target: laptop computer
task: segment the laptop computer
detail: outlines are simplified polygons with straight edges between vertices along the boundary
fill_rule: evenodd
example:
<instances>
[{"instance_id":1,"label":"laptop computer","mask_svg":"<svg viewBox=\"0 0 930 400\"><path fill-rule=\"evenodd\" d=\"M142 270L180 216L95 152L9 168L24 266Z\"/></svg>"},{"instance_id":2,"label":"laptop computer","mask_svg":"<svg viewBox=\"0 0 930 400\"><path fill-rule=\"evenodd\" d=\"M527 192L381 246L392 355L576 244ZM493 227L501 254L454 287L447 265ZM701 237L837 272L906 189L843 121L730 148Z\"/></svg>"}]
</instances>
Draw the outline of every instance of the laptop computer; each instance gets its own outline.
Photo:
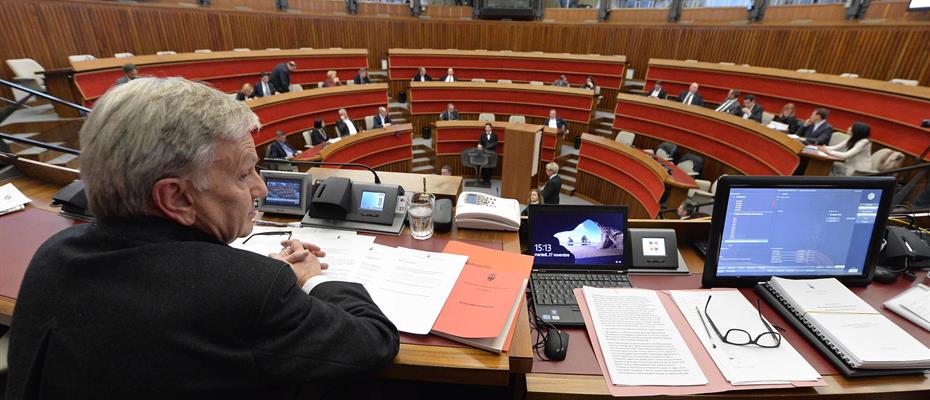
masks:
<instances>
[{"instance_id":1,"label":"laptop computer","mask_svg":"<svg viewBox=\"0 0 930 400\"><path fill-rule=\"evenodd\" d=\"M702 281L704 287L749 287L776 277L803 279L833 277L848 285L865 285L870 282L881 244L895 183L892 177L787 177L723 176L718 182Z\"/></svg>"},{"instance_id":2,"label":"laptop computer","mask_svg":"<svg viewBox=\"0 0 930 400\"><path fill-rule=\"evenodd\" d=\"M583 318L572 290L582 286L605 287L631 287L626 271L628 262L627 208L622 206L556 205L530 205L528 211L529 251L535 257L530 284L536 315L542 320L555 326L584 326Z\"/></svg>"}]
</instances>

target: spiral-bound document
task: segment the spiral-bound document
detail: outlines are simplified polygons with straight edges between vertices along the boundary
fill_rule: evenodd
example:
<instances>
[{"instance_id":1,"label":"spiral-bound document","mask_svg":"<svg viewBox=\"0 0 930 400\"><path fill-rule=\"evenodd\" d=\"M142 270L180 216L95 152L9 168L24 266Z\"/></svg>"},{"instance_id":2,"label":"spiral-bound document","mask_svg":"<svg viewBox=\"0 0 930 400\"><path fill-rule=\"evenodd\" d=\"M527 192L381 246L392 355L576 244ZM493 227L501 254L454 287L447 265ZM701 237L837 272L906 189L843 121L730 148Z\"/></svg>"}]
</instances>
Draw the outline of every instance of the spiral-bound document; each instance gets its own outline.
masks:
<instances>
[{"instance_id":1,"label":"spiral-bound document","mask_svg":"<svg viewBox=\"0 0 930 400\"><path fill-rule=\"evenodd\" d=\"M791 322L847 376L917 373L930 368L930 350L859 297L834 278L790 280L775 277L757 290L777 309Z\"/></svg>"}]
</instances>

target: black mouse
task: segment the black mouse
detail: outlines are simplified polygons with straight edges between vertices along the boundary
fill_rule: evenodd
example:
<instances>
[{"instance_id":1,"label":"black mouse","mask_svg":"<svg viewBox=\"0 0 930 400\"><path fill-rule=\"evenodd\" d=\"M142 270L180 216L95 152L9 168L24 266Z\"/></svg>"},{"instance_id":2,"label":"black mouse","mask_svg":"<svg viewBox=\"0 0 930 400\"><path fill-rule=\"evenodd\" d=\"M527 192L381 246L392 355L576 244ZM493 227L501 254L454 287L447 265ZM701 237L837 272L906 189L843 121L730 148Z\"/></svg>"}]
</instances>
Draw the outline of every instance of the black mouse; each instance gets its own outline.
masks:
<instances>
[{"instance_id":1,"label":"black mouse","mask_svg":"<svg viewBox=\"0 0 930 400\"><path fill-rule=\"evenodd\" d=\"M568 347L569 335L567 332L562 332L554 328L549 328L547 334L544 345L544 353L549 360L556 361L564 360L566 356Z\"/></svg>"},{"instance_id":2,"label":"black mouse","mask_svg":"<svg viewBox=\"0 0 930 400\"><path fill-rule=\"evenodd\" d=\"M873 277L873 281L881 283L892 283L897 279L899 274L895 272L889 268L881 266L876 266L874 270Z\"/></svg>"}]
</instances>

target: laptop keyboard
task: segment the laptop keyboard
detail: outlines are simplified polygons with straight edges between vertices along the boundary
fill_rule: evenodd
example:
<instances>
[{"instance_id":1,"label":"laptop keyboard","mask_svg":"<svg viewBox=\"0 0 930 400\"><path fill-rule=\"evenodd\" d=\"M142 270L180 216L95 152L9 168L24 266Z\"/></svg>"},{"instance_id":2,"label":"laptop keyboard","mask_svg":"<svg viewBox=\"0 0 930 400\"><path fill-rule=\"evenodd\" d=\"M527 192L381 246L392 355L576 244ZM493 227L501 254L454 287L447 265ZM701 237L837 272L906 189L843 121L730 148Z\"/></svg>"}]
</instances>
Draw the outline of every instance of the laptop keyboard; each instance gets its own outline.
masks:
<instances>
[{"instance_id":1,"label":"laptop keyboard","mask_svg":"<svg viewBox=\"0 0 930 400\"><path fill-rule=\"evenodd\" d=\"M532 279L533 294L537 304L544 305L578 305L572 290L576 288L580 288L584 286L595 287L632 287L627 275L623 274L569 274L546 273L542 274L533 274Z\"/></svg>"}]
</instances>

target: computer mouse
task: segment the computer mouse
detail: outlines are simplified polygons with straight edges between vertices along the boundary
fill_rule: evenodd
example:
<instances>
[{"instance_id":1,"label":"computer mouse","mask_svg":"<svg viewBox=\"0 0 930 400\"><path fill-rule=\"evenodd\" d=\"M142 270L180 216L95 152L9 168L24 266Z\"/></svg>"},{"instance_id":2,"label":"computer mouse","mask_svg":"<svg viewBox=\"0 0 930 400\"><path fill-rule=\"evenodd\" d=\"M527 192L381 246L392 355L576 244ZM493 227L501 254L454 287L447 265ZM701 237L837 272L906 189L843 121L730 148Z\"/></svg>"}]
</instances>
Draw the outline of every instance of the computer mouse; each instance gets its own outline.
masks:
<instances>
[{"instance_id":1,"label":"computer mouse","mask_svg":"<svg viewBox=\"0 0 930 400\"><path fill-rule=\"evenodd\" d=\"M876 266L873 273L873 281L881 283L893 283L898 277L900 275L889 268L881 266Z\"/></svg>"},{"instance_id":2,"label":"computer mouse","mask_svg":"<svg viewBox=\"0 0 930 400\"><path fill-rule=\"evenodd\" d=\"M564 360L566 356L568 347L569 335L567 332L562 332L554 328L549 328L547 334L544 345L544 353L549 360L556 361Z\"/></svg>"}]
</instances>

